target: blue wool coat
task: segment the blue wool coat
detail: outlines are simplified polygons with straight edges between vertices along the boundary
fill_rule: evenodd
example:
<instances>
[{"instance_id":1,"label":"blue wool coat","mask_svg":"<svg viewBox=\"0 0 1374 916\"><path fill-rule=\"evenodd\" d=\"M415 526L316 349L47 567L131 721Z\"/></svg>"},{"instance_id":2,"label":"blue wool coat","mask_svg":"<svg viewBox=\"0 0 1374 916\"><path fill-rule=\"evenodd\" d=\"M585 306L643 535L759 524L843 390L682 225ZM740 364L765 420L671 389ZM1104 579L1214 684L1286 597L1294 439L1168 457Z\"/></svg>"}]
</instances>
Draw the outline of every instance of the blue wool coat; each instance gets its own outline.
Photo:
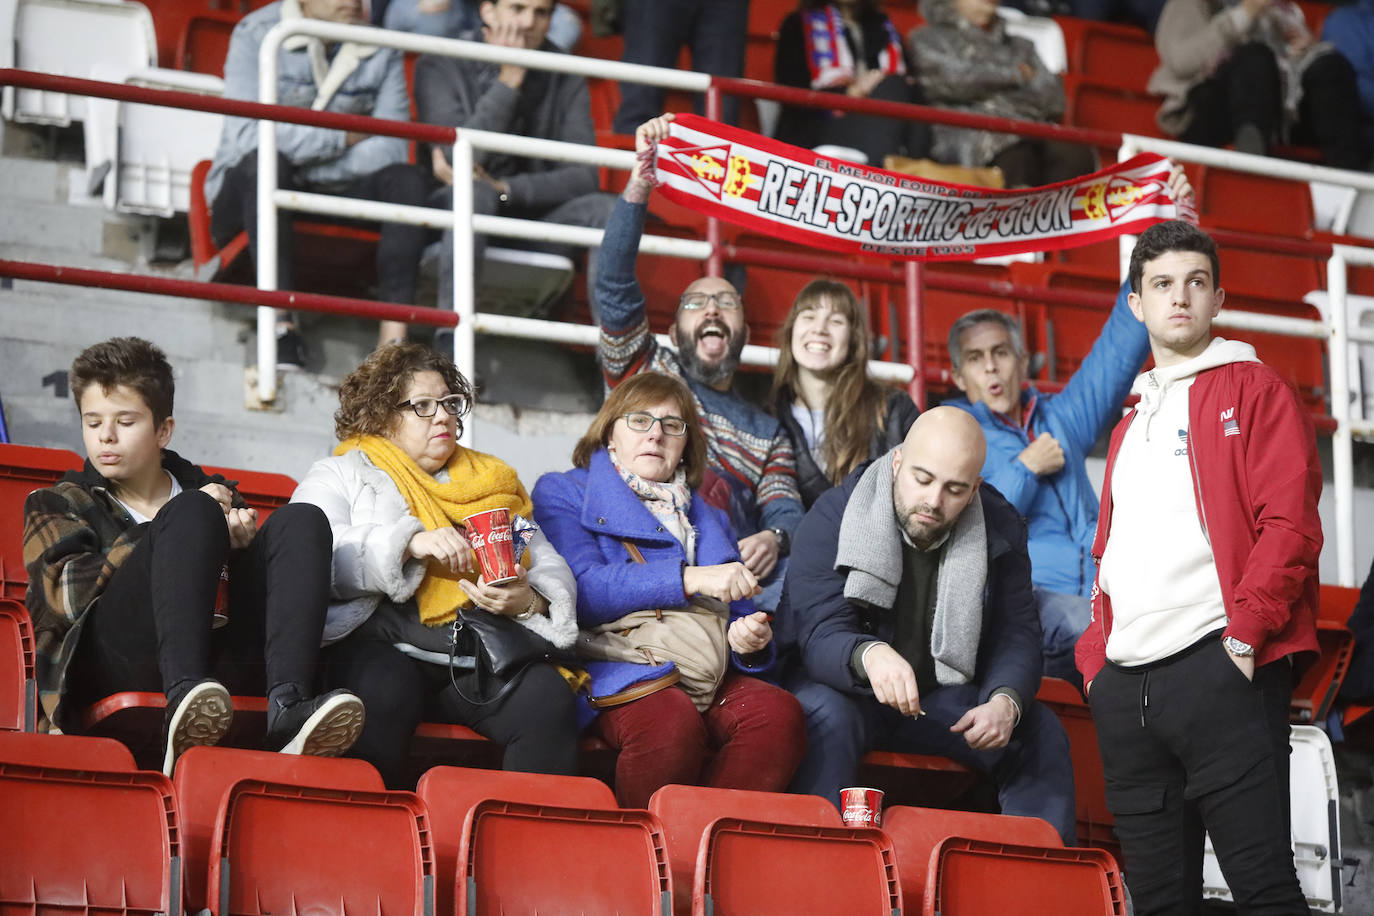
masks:
<instances>
[{"instance_id":1,"label":"blue wool coat","mask_svg":"<svg viewBox=\"0 0 1374 916\"><path fill-rule=\"evenodd\" d=\"M588 468L548 473L540 477L532 494L535 518L542 530L569 565L577 581L577 613L579 626L585 629L613 621L629 613L644 609L685 607L688 602L683 592L682 571L687 562L684 546L649 511L619 475L604 448L593 454ZM697 533L695 565L714 565L740 560L737 540L724 512L710 506L694 491L688 515ZM594 695L611 692L602 682L618 681L621 687L652 677L650 666L609 662L592 670ZM741 671L758 674L770 668L775 654L773 644L747 661L732 652L733 664ZM730 604L730 621L756 611L752 601L747 598ZM638 547L646 563L636 563L626 550L625 540Z\"/></svg>"}]
</instances>

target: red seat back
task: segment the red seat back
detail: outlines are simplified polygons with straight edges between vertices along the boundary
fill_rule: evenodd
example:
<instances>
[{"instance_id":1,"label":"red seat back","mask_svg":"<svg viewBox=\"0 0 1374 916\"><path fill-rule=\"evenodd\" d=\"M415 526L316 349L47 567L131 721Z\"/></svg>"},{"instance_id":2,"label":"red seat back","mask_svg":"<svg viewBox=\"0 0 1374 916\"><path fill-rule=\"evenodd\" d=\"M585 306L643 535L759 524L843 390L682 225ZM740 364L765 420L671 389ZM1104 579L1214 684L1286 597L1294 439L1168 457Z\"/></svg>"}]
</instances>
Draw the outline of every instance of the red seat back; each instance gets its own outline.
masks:
<instances>
[{"instance_id":1,"label":"red seat back","mask_svg":"<svg viewBox=\"0 0 1374 916\"><path fill-rule=\"evenodd\" d=\"M953 837L943 840L932 853L921 913L943 916L981 916L992 913L1016 913L1020 916L1061 916L1065 914L1126 914L1125 890L1119 869L1111 854L1099 849L1037 847ZM918 912L909 906L907 912Z\"/></svg>"},{"instance_id":2,"label":"red seat back","mask_svg":"<svg viewBox=\"0 0 1374 916\"><path fill-rule=\"evenodd\" d=\"M115 772L133 771L137 769L134 759L126 747L118 742L107 738L57 734L40 734L12 731L0 731L0 762L36 767Z\"/></svg>"},{"instance_id":3,"label":"red seat back","mask_svg":"<svg viewBox=\"0 0 1374 916\"><path fill-rule=\"evenodd\" d=\"M69 470L81 469L83 461L72 451L13 444L0 444L0 596L23 600L28 579L23 562L22 538L24 501L32 490L50 486L55 483Z\"/></svg>"},{"instance_id":4,"label":"red seat back","mask_svg":"<svg viewBox=\"0 0 1374 916\"><path fill-rule=\"evenodd\" d=\"M36 723L36 663L33 630L27 609L16 600L0 597L0 733L6 730L32 732Z\"/></svg>"}]
</instances>

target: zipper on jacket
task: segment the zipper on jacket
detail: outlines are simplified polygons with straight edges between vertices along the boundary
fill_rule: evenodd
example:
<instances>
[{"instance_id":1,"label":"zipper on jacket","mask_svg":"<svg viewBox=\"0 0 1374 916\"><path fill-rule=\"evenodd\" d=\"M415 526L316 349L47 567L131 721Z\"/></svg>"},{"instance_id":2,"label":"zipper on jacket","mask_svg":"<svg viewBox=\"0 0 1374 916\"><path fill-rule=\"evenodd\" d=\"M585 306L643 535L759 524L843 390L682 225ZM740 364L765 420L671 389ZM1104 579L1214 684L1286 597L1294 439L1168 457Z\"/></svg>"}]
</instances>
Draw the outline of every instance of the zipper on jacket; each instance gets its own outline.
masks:
<instances>
[{"instance_id":1,"label":"zipper on jacket","mask_svg":"<svg viewBox=\"0 0 1374 916\"><path fill-rule=\"evenodd\" d=\"M1201 479L1195 456L1195 444L1191 439L1191 427L1189 431L1188 455L1195 491L1195 495L1201 528L1207 543L1211 547L1209 528L1206 517L1202 489Z\"/></svg>"},{"instance_id":2,"label":"zipper on jacket","mask_svg":"<svg viewBox=\"0 0 1374 916\"><path fill-rule=\"evenodd\" d=\"M1146 728L1146 714L1149 703L1149 698L1148 693L1150 670L1146 669L1143 674L1142 679L1140 709L1140 723L1142 728Z\"/></svg>"}]
</instances>

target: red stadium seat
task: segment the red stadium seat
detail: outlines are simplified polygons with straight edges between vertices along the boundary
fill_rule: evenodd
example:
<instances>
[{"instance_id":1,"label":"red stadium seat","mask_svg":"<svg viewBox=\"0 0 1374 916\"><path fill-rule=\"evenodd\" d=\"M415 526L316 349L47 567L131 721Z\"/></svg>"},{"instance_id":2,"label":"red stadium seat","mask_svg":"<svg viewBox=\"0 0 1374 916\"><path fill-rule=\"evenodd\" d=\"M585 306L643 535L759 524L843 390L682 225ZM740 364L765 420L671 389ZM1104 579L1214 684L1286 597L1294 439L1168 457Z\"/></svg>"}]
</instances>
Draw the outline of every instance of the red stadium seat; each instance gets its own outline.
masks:
<instances>
[{"instance_id":1,"label":"red stadium seat","mask_svg":"<svg viewBox=\"0 0 1374 916\"><path fill-rule=\"evenodd\" d=\"M1296 724L1318 725L1325 722L1337 695L1350 662L1354 646L1354 635L1345 625L1359 597L1359 589L1321 584L1319 592L1319 611L1317 623L1317 634L1320 653L1303 670L1299 681L1293 690L1290 721Z\"/></svg>"},{"instance_id":2,"label":"red stadium seat","mask_svg":"<svg viewBox=\"0 0 1374 916\"><path fill-rule=\"evenodd\" d=\"M1090 710L1079 691L1066 681L1055 678L1043 678L1036 699L1056 713L1069 739L1074 775L1078 838L1080 845L1104 848L1116 853L1121 851L1113 830L1114 818L1105 801L1105 782L1095 729Z\"/></svg>"},{"instance_id":3,"label":"red stadium seat","mask_svg":"<svg viewBox=\"0 0 1374 916\"><path fill-rule=\"evenodd\" d=\"M35 729L37 704L35 647L32 626L27 610L19 601L0 597L0 732L9 731L31 732Z\"/></svg>"},{"instance_id":4,"label":"red stadium seat","mask_svg":"<svg viewBox=\"0 0 1374 916\"><path fill-rule=\"evenodd\" d=\"M1069 73L1099 82L1106 82L1143 92L1153 71L1160 64L1152 37L1140 27L1060 16L1054 18L1064 36Z\"/></svg>"},{"instance_id":5,"label":"red stadium seat","mask_svg":"<svg viewBox=\"0 0 1374 916\"><path fill-rule=\"evenodd\" d=\"M1050 916L1100 914L1107 916L1123 916L1127 911L1124 885L1117 863L1109 853L1099 849L1037 847L951 837L941 841L931 854L921 913L925 916L981 916L992 913L1016 913L1020 916ZM909 904L905 912L914 914L917 910Z\"/></svg>"},{"instance_id":6,"label":"red stadium seat","mask_svg":"<svg viewBox=\"0 0 1374 916\"><path fill-rule=\"evenodd\" d=\"M181 814L185 912L196 912L209 906L206 893L211 849L218 815L233 785L241 779L259 779L281 784L308 786L317 788L371 792L386 791L380 776L371 765L362 760L292 755L223 747L191 747L177 761L173 781Z\"/></svg>"},{"instance_id":7,"label":"red stadium seat","mask_svg":"<svg viewBox=\"0 0 1374 916\"><path fill-rule=\"evenodd\" d=\"M553 912L670 914L671 908L671 882L661 827L648 811L550 806L493 800L479 802L469 813L458 860L456 913L460 916L483 914Z\"/></svg>"},{"instance_id":8,"label":"red stadium seat","mask_svg":"<svg viewBox=\"0 0 1374 916\"><path fill-rule=\"evenodd\" d=\"M111 772L133 771L137 769L134 758L121 743L105 738L56 734L37 734L20 732L0 731L0 762L17 764L34 767Z\"/></svg>"},{"instance_id":9,"label":"red stadium seat","mask_svg":"<svg viewBox=\"0 0 1374 916\"><path fill-rule=\"evenodd\" d=\"M68 471L82 468L82 459L71 451L12 444L0 444L0 596L23 600L28 579L23 562L22 540L24 500L32 490L54 484Z\"/></svg>"},{"instance_id":10,"label":"red stadium seat","mask_svg":"<svg viewBox=\"0 0 1374 916\"><path fill-rule=\"evenodd\" d=\"M206 10L190 17L185 23L176 40L175 58L176 68L216 76L222 78L232 33L241 16L237 12L218 10Z\"/></svg>"},{"instance_id":11,"label":"red stadium seat","mask_svg":"<svg viewBox=\"0 0 1374 916\"><path fill-rule=\"evenodd\" d=\"M604 782L584 777L558 776L444 766L437 766L428 770L420 780L416 791L428 806L436 862L437 884L435 899L437 913L452 913L455 905L454 894L461 849L469 826L468 815L481 801L494 799L536 805L576 806L591 809L615 810L617 805L613 794Z\"/></svg>"},{"instance_id":12,"label":"red stadium seat","mask_svg":"<svg viewBox=\"0 0 1374 916\"><path fill-rule=\"evenodd\" d=\"M140 771L105 772L58 769L0 762L0 864L0 914L83 913L105 916L147 916L178 913L179 859L178 815L171 783L161 773Z\"/></svg>"},{"instance_id":13,"label":"red stadium seat","mask_svg":"<svg viewBox=\"0 0 1374 916\"><path fill-rule=\"evenodd\" d=\"M657 790L650 799L649 809L663 825L674 888L674 912L680 916L691 912L695 866L702 837L712 822L721 817L738 817L776 823L823 827L843 827L843 822L834 804L819 796L749 791L678 785L667 785Z\"/></svg>"},{"instance_id":14,"label":"red stadium seat","mask_svg":"<svg viewBox=\"0 0 1374 916\"><path fill-rule=\"evenodd\" d=\"M433 913L433 853L429 845L427 819L423 803L413 793L348 791L286 785L249 779L234 783L220 809L211 846L208 897L213 916L266 916L270 914L320 912Z\"/></svg>"},{"instance_id":15,"label":"red stadium seat","mask_svg":"<svg viewBox=\"0 0 1374 916\"><path fill-rule=\"evenodd\" d=\"M254 471L206 465L202 467L208 474L219 474L236 483L235 487L244 498L248 505L259 510L258 524L262 524L273 510L288 503L298 483L285 474Z\"/></svg>"},{"instance_id":16,"label":"red stadium seat","mask_svg":"<svg viewBox=\"0 0 1374 916\"><path fill-rule=\"evenodd\" d=\"M901 911L902 897L892 840L880 829L786 825L725 817L712 822L701 839L694 878L693 913L746 913L756 916L808 913L896 913Z\"/></svg>"}]
</instances>

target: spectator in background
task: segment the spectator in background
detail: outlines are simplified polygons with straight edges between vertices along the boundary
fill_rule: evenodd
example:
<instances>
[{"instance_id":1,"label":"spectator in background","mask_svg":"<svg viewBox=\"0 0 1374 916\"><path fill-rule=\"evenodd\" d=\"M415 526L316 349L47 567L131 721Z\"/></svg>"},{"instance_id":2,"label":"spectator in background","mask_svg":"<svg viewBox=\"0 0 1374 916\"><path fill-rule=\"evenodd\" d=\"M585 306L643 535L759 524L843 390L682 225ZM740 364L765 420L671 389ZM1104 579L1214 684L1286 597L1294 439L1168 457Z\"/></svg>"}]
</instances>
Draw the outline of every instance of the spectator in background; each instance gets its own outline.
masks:
<instances>
[{"instance_id":1,"label":"spectator in background","mask_svg":"<svg viewBox=\"0 0 1374 916\"><path fill-rule=\"evenodd\" d=\"M1153 36L1163 8L1165 0L1069 0L1069 9L1068 14L1078 18L1106 22L1112 22L1137 25Z\"/></svg>"},{"instance_id":2,"label":"spectator in background","mask_svg":"<svg viewBox=\"0 0 1374 916\"><path fill-rule=\"evenodd\" d=\"M468 0L388 0L383 18L377 18L374 7L374 22L387 28L438 37L467 38L480 31L482 23L478 10L479 3ZM580 39L582 28L581 21L577 14L564 4L555 4L548 28L548 39L562 50L571 51Z\"/></svg>"},{"instance_id":3,"label":"spectator in background","mask_svg":"<svg viewBox=\"0 0 1374 916\"><path fill-rule=\"evenodd\" d=\"M731 493L730 515L742 560L765 590L754 602L761 609L773 611L780 596L792 532L804 514L798 491L792 442L777 420L733 390L734 376L749 335L741 297L730 282L720 277L699 277L683 291L669 336L675 348L661 347L648 326L644 295L634 272L651 186L652 165L647 162L647 151L667 134L673 115L664 115L640 126L635 135L640 159L607 224L595 294L600 313L601 336L597 356L609 389L641 371L656 371L681 377L692 391L707 439L707 465L728 483Z\"/></svg>"},{"instance_id":4,"label":"spectator in background","mask_svg":"<svg viewBox=\"0 0 1374 916\"><path fill-rule=\"evenodd\" d=\"M1366 143L1374 140L1374 0L1357 0L1350 5L1335 7L1327 15L1322 28L1322 40L1334 46L1351 65L1355 72Z\"/></svg>"},{"instance_id":5,"label":"spectator in background","mask_svg":"<svg viewBox=\"0 0 1374 916\"><path fill-rule=\"evenodd\" d=\"M1029 39L1008 35L1003 19L997 15L997 0L922 0L922 10L928 24L912 31L907 40L925 98L930 104L984 115L1056 123L1065 111L1065 92L1061 78L1047 69ZM1042 185L1067 180L1095 169L1094 151L1083 145L1047 139L1022 138L1017 135L935 125L932 158L969 167L999 167L1008 188Z\"/></svg>"},{"instance_id":6,"label":"spectator in background","mask_svg":"<svg viewBox=\"0 0 1374 916\"><path fill-rule=\"evenodd\" d=\"M905 390L884 386L869 376L867 365L871 355L868 314L846 283L820 277L802 288L778 333L779 356L770 397L773 412L792 438L796 459L798 483L804 506L809 509L822 493L841 482L856 466L886 453L903 441L919 410Z\"/></svg>"},{"instance_id":7,"label":"spectator in background","mask_svg":"<svg viewBox=\"0 0 1374 916\"><path fill-rule=\"evenodd\" d=\"M418 206L425 205L429 185L425 172L407 163L407 142L401 139L282 123L277 126L279 187ZM401 52L350 43L332 45L303 35L286 39L279 56L277 97L281 104L408 122L410 109ZM205 187L206 199L211 201L211 234L221 248L246 228L256 258L258 121L227 116ZM333 22L365 24L361 0L279 0L243 17L233 31L225 64L225 98L258 102L259 49L267 32L280 22L305 17ZM413 305L426 232L423 227L383 221L377 255L379 300ZM279 212L277 265L279 289L293 289L291 211ZM290 320L278 323L278 355L280 363L304 365L303 341ZM378 343L406 337L404 322L382 321Z\"/></svg>"},{"instance_id":8,"label":"spectator in background","mask_svg":"<svg viewBox=\"0 0 1374 916\"><path fill-rule=\"evenodd\" d=\"M587 83L583 77L515 66L427 55L420 58L415 70L415 91L420 120L431 124L477 129L595 146ZM474 212L596 228L603 227L615 203L614 195L598 192L597 169L593 166L484 151L475 152L472 180ZM554 0L482 0L479 10L484 25L479 39L495 46L558 51L546 38ZM444 185L435 206L451 207L451 148L436 146L431 149L431 164L435 177ZM440 250L440 303L445 306L452 298L452 235L446 232ZM475 262L480 272L487 238L475 235ZM595 286L595 248L588 256L588 287ZM576 248L543 243L534 247L575 255Z\"/></svg>"},{"instance_id":9,"label":"spectator in background","mask_svg":"<svg viewBox=\"0 0 1374 916\"><path fill-rule=\"evenodd\" d=\"M808 749L791 788L837 801L841 787L855 785L861 757L870 748L942 755L989 776L996 782L1003 814L1043 817L1069 846L1075 842L1074 785L1068 739L1054 714L1034 700L1041 678L1040 641L1023 523L1014 508L992 488L980 486L984 444L978 424L965 411L939 406L918 417L902 445L849 475L843 485L822 495L799 527L783 605L777 616L781 645L795 648L801 665L786 682L806 712Z\"/></svg>"},{"instance_id":10,"label":"spectator in background","mask_svg":"<svg viewBox=\"0 0 1374 916\"><path fill-rule=\"evenodd\" d=\"M1327 44L1317 42L1307 29L1301 9L1290 0L1168 0L1154 37L1161 62L1148 83L1150 92L1166 97L1157 117L1160 128L1183 141L1208 146L1233 145L1240 151L1264 156L1273 144L1283 142L1315 143L1326 165L1363 171L1370 165L1370 149L1364 139L1358 117L1359 102L1355 73L1349 62Z\"/></svg>"},{"instance_id":11,"label":"spectator in background","mask_svg":"<svg viewBox=\"0 0 1374 916\"><path fill-rule=\"evenodd\" d=\"M624 37L623 62L675 69L680 49L690 47L692 70L727 77L740 77L743 71L748 28L749 0L624 0L620 15ZM632 135L638 126L663 111L664 89L634 83L620 82L621 103L613 121L614 132ZM727 95L722 98L722 118L727 123L736 124L739 102L737 97Z\"/></svg>"},{"instance_id":12,"label":"spectator in background","mask_svg":"<svg viewBox=\"0 0 1374 916\"><path fill-rule=\"evenodd\" d=\"M877 0L841 0L832 4L821 0L802 0L798 9L787 16L780 25L775 62L775 80L778 84L884 101L921 103L922 96L914 77L909 75L901 37ZM921 159L930 153L930 126L921 122L797 106L783 106L775 134L777 140L807 148L828 144L852 147L864 153L870 165L881 167L885 156L892 153Z\"/></svg>"}]
</instances>

